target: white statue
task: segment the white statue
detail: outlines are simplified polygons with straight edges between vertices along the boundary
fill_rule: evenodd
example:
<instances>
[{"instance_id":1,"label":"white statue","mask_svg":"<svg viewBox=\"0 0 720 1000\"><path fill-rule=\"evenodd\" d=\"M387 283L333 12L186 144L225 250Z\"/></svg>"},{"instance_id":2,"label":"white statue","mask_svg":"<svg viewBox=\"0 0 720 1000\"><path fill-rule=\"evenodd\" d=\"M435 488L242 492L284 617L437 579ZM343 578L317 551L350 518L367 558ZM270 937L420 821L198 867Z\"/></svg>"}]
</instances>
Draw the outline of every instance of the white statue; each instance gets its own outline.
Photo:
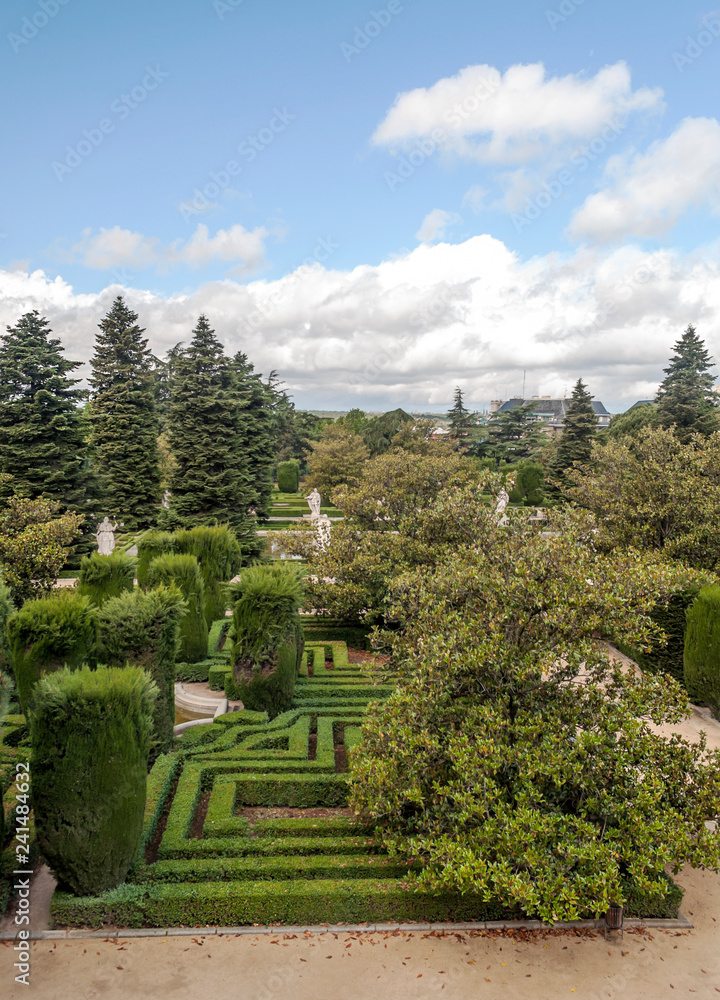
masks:
<instances>
[{"instance_id":1,"label":"white statue","mask_svg":"<svg viewBox=\"0 0 720 1000\"><path fill-rule=\"evenodd\" d=\"M508 518L505 512L509 502L509 494L503 485L496 499L496 504L493 516L499 525L507 524Z\"/></svg>"},{"instance_id":2,"label":"white statue","mask_svg":"<svg viewBox=\"0 0 720 1000\"><path fill-rule=\"evenodd\" d=\"M111 555L115 546L115 540L114 533L120 525L117 522L111 523L107 516L97 526L95 536L97 540L98 552L101 555Z\"/></svg>"},{"instance_id":3,"label":"white statue","mask_svg":"<svg viewBox=\"0 0 720 1000\"><path fill-rule=\"evenodd\" d=\"M170 504L170 497L171 495L169 490L165 490L163 494L161 504L164 509L169 509Z\"/></svg>"},{"instance_id":4,"label":"white statue","mask_svg":"<svg viewBox=\"0 0 720 1000\"><path fill-rule=\"evenodd\" d=\"M327 515L320 515L314 521L316 536L316 548L323 552L327 549L330 543L332 523Z\"/></svg>"},{"instance_id":5,"label":"white statue","mask_svg":"<svg viewBox=\"0 0 720 1000\"><path fill-rule=\"evenodd\" d=\"M315 489L306 497L311 511L310 518L313 519L320 517L320 511L322 500L321 496L317 489Z\"/></svg>"}]
</instances>

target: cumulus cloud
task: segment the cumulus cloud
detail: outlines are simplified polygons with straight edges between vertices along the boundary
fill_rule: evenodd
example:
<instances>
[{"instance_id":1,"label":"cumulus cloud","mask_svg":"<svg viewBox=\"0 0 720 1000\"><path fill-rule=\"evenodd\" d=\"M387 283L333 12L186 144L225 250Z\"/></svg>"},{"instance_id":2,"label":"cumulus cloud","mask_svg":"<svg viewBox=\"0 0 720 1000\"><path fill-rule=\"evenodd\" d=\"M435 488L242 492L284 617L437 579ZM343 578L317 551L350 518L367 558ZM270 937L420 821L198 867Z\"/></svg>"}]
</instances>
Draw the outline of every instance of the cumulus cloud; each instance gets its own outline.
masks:
<instances>
[{"instance_id":1,"label":"cumulus cloud","mask_svg":"<svg viewBox=\"0 0 720 1000\"><path fill-rule=\"evenodd\" d=\"M662 89L656 88L632 89L630 72L624 61L603 68L590 79L577 74L549 78L542 63L512 66L503 73L489 65L470 65L454 76L440 79L434 85L400 94L371 138L376 145L394 146L433 136L437 144L461 156L496 164L520 164L545 156L557 147L592 137L611 121L637 113L662 111Z\"/></svg>"},{"instance_id":2,"label":"cumulus cloud","mask_svg":"<svg viewBox=\"0 0 720 1000\"><path fill-rule=\"evenodd\" d=\"M668 250L651 254L633 246L608 251L582 245L575 253L521 259L498 240L484 234L457 244L423 245L374 266L364 265L345 272L307 265L275 281L257 280L244 284L229 279L204 283L192 293L162 297L147 291L113 285L96 294L77 294L62 278L51 279L41 271L0 273L0 323L11 323L33 307L46 315L72 358L89 359L98 323L120 291L139 314L155 353L162 354L176 343L188 340L199 313L205 312L229 351L245 350L260 371L277 370L300 405L334 409L357 405L372 409L449 404L455 385L461 385L474 406L521 391L524 368L528 393L568 393L579 376L610 409L623 409L639 398L647 398L660 379L673 345L689 322L695 324L713 356L720 360L720 254L714 246L697 255L683 256Z\"/></svg>"},{"instance_id":3,"label":"cumulus cloud","mask_svg":"<svg viewBox=\"0 0 720 1000\"><path fill-rule=\"evenodd\" d=\"M444 237L448 228L462 219L457 213L451 212L436 208L427 214L423 220L420 228L416 234L416 238L422 242L432 242Z\"/></svg>"},{"instance_id":4,"label":"cumulus cloud","mask_svg":"<svg viewBox=\"0 0 720 1000\"><path fill-rule=\"evenodd\" d=\"M87 267L102 270L128 267L138 269L184 264L194 269L218 260L235 265L227 273L239 276L256 270L265 263L265 240L269 234L265 226L248 231L239 223L210 237L208 226L200 223L187 242L179 239L167 244L158 239L115 226L109 229L101 229L97 233L88 228L81 233L82 238L68 249L56 247L56 253L62 259L70 262L78 261Z\"/></svg>"},{"instance_id":5,"label":"cumulus cloud","mask_svg":"<svg viewBox=\"0 0 720 1000\"><path fill-rule=\"evenodd\" d=\"M607 187L588 197L574 215L569 228L569 235L575 239L586 239L601 243L610 243L630 237L655 237L664 235L672 228L687 209L709 203L716 212L720 207L720 122L709 118L686 118L668 138L653 143L646 153L613 156L607 163L605 173Z\"/></svg>"}]
</instances>

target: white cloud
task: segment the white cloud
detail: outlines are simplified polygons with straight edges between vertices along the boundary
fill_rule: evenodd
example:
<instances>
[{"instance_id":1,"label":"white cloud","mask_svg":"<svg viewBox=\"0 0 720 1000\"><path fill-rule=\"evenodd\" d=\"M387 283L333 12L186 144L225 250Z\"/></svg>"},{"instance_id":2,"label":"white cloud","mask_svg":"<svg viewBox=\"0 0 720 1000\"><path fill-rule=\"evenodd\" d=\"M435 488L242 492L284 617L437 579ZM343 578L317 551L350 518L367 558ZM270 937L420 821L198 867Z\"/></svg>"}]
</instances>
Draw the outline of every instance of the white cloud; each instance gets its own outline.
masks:
<instances>
[{"instance_id":1,"label":"white cloud","mask_svg":"<svg viewBox=\"0 0 720 1000\"><path fill-rule=\"evenodd\" d=\"M115 226L109 229L101 229L95 234L90 228L83 231L82 238L68 249L56 248L57 255L63 260L80 262L86 267L103 270L126 267L141 269L153 266L164 268L170 265L184 264L196 268L218 260L236 265L227 273L239 276L256 270L265 263L265 240L269 234L265 226L249 231L238 223L225 230L219 230L211 237L207 225L199 223L193 235L185 242L179 239L167 245L158 239Z\"/></svg>"},{"instance_id":2,"label":"white cloud","mask_svg":"<svg viewBox=\"0 0 720 1000\"><path fill-rule=\"evenodd\" d=\"M427 88L419 88L399 95L372 137L374 144L393 146L432 136L439 129L437 144L461 156L498 164L519 164L547 156L549 151L594 136L610 122L636 113L659 112L663 107L661 88L641 88L633 91L629 69L623 61L602 69L593 77L585 78L579 74L548 78L542 63L511 66L504 74L490 65L470 65L454 76L444 78Z\"/></svg>"},{"instance_id":3,"label":"white cloud","mask_svg":"<svg viewBox=\"0 0 720 1000\"><path fill-rule=\"evenodd\" d=\"M481 185L477 184L471 186L465 194L463 200L463 206L469 206L474 213L479 214L487 208L487 199L489 195L489 191Z\"/></svg>"},{"instance_id":4,"label":"white cloud","mask_svg":"<svg viewBox=\"0 0 720 1000\"><path fill-rule=\"evenodd\" d=\"M646 153L612 157L607 163L605 173L608 187L588 197L574 215L569 228L569 235L576 239L587 239L599 243L610 243L628 238L655 237L664 235L672 228L687 209L709 203L717 211L720 206L720 125L717 120L706 118L686 118L668 138L653 143Z\"/></svg>"},{"instance_id":5,"label":"white cloud","mask_svg":"<svg viewBox=\"0 0 720 1000\"><path fill-rule=\"evenodd\" d=\"M702 254L682 256L667 250L651 254L634 247L603 251L585 246L568 255L553 254L524 261L497 240L484 234L458 244L423 245L374 267L365 265L343 272L308 265L276 281L255 280L246 285L228 279L205 283L192 293L165 297L131 288L123 292L139 315L154 351L160 355L179 341L187 341L199 314L204 311L229 351L245 350L261 372L276 369L301 404L327 408L390 408L401 405L449 404L455 385L461 385L474 406L520 391L524 368L528 394L569 392L579 376L587 381L593 394L611 408L622 408L650 395L649 386L657 386L675 341L689 322L695 324L713 356L720 362L720 247L705 248ZM89 359L98 323L122 288L116 284L97 294L77 294L62 278L52 280L40 271L0 273L0 328L34 307L47 316L72 359Z\"/></svg>"},{"instance_id":6,"label":"white cloud","mask_svg":"<svg viewBox=\"0 0 720 1000\"><path fill-rule=\"evenodd\" d=\"M462 219L457 213L446 211L442 209L436 208L426 215L416 235L417 240L429 243L444 238L448 228Z\"/></svg>"}]
</instances>

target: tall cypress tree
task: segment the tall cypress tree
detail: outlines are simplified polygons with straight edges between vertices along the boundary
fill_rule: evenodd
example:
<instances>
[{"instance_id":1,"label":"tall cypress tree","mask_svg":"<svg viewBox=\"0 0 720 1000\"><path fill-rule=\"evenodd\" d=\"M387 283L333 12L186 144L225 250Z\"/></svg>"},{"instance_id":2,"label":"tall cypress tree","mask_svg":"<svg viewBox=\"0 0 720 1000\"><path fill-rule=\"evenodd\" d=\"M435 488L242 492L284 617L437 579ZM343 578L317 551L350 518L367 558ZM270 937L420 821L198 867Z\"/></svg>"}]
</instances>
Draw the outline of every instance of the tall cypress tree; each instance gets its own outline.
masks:
<instances>
[{"instance_id":1,"label":"tall cypress tree","mask_svg":"<svg viewBox=\"0 0 720 1000\"><path fill-rule=\"evenodd\" d=\"M274 460L274 448L272 432L272 408L274 400L271 386L263 383L261 374L255 372L245 353L239 351L231 361L237 380L237 388L244 405L238 413L240 444L245 456L251 493L251 506L261 518L269 516L272 499L272 483Z\"/></svg>"},{"instance_id":2,"label":"tall cypress tree","mask_svg":"<svg viewBox=\"0 0 720 1000\"><path fill-rule=\"evenodd\" d=\"M463 397L463 393L460 387L456 387L453 399L453 405L447 415L452 433L454 437L466 436L468 429L473 425L473 418L471 413L467 409L464 404Z\"/></svg>"},{"instance_id":3,"label":"tall cypress tree","mask_svg":"<svg viewBox=\"0 0 720 1000\"><path fill-rule=\"evenodd\" d=\"M201 314L188 347L178 352L173 364L169 426L172 451L176 464L171 481L171 511L181 523L190 527L196 524L229 523L237 533L244 554L258 550L254 532L255 522L247 510L252 506L253 496L243 444L240 415L245 409L236 373L204 315Z\"/></svg>"},{"instance_id":4,"label":"tall cypress tree","mask_svg":"<svg viewBox=\"0 0 720 1000\"><path fill-rule=\"evenodd\" d=\"M154 394L154 360L138 323L138 316L125 303L122 296L118 296L99 326L100 332L96 338L90 382L92 387L90 414L93 431L93 439L107 512L122 519L126 526L146 527L153 522L160 497L160 476L157 445L158 423Z\"/></svg>"},{"instance_id":5,"label":"tall cypress tree","mask_svg":"<svg viewBox=\"0 0 720 1000\"><path fill-rule=\"evenodd\" d=\"M46 498L59 503L61 514L69 511L88 514L94 498L94 483L90 472L80 403L87 395L76 387L79 381L68 376L81 364L65 358L60 340L53 338L48 321L35 310L22 316L15 327L7 327L7 334L0 338L0 471L10 474L18 491L31 499ZM91 530L94 525L86 522L86 529Z\"/></svg>"},{"instance_id":6,"label":"tall cypress tree","mask_svg":"<svg viewBox=\"0 0 720 1000\"><path fill-rule=\"evenodd\" d=\"M714 377L708 370L715 365L693 325L688 325L680 340L674 346L674 354L664 371L666 376L659 388L656 397L658 422L665 428L675 424L675 433L683 443L687 443L694 431L706 436L720 428L720 415L717 404L717 398L713 390Z\"/></svg>"},{"instance_id":7,"label":"tall cypress tree","mask_svg":"<svg viewBox=\"0 0 720 1000\"><path fill-rule=\"evenodd\" d=\"M570 404L565 416L562 433L555 458L552 463L550 470L555 479L555 486L561 489L565 484L564 471L573 466L574 462L588 463L592 452L592 443L597 433L597 420L592 404L592 397L582 379L578 379L573 391ZM553 495L555 491L550 487L549 494Z\"/></svg>"}]
</instances>

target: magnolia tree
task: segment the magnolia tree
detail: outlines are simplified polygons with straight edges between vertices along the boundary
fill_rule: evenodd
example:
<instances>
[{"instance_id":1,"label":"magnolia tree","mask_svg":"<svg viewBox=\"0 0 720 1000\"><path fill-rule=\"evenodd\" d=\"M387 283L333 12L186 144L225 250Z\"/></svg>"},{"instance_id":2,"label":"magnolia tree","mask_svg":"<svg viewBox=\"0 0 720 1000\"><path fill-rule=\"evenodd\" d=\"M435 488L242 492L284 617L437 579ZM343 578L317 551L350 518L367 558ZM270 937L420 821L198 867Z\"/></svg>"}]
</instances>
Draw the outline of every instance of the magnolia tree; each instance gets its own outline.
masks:
<instances>
[{"instance_id":1,"label":"magnolia tree","mask_svg":"<svg viewBox=\"0 0 720 1000\"><path fill-rule=\"evenodd\" d=\"M595 443L590 466L566 470L567 496L596 515L599 545L609 547L632 545L640 549L662 551L664 555L703 568L714 569L720 561L720 433L691 436L688 443L683 443L673 430L647 426L631 439L609 440L603 445Z\"/></svg>"},{"instance_id":2,"label":"magnolia tree","mask_svg":"<svg viewBox=\"0 0 720 1000\"><path fill-rule=\"evenodd\" d=\"M687 698L669 677L641 676L612 662L596 635L612 635L624 643L647 646L664 638L648 614L655 604L700 575L636 550L601 552L594 546L594 518L571 508L550 513L549 530L538 532L516 511L503 528L478 503L476 488L445 490L413 517L413 544L435 550L436 559L388 581L389 614L401 628L387 637L397 687L389 699L370 708L361 745L352 754L351 797L354 810L375 822L389 851L422 858L421 887L477 893L546 920L569 919L606 910L611 901L622 901L628 881L649 895L666 893L665 867L686 864L716 868L720 862L720 834L705 825L720 813L720 753L677 736L665 738L653 727L681 720L688 712Z\"/></svg>"},{"instance_id":3,"label":"magnolia tree","mask_svg":"<svg viewBox=\"0 0 720 1000\"><path fill-rule=\"evenodd\" d=\"M309 526L271 534L269 538L287 552L304 556L310 562L310 573L306 580L306 603L344 621L372 623L387 621L389 611L388 592L391 580L414 567L434 564L440 551L457 544L466 544L467 538L458 537L451 522L442 526L434 538L420 537L420 514L447 489L477 483L478 473L470 461L448 450L419 454L398 449L367 462L356 486L336 486L331 497L343 512L344 520L333 525L329 545L322 551L315 543L316 536ZM481 490L499 491L502 485L499 476L483 471L483 480L474 493L477 510L484 516L490 511Z\"/></svg>"},{"instance_id":4,"label":"magnolia tree","mask_svg":"<svg viewBox=\"0 0 720 1000\"><path fill-rule=\"evenodd\" d=\"M72 513L59 514L61 504L42 499L32 500L14 495L0 506L0 565L4 579L10 589L14 601L19 604L31 597L35 597L52 590L58 575L72 550L72 545L83 522L83 516ZM7 485L8 477L2 477L3 485Z\"/></svg>"}]
</instances>

